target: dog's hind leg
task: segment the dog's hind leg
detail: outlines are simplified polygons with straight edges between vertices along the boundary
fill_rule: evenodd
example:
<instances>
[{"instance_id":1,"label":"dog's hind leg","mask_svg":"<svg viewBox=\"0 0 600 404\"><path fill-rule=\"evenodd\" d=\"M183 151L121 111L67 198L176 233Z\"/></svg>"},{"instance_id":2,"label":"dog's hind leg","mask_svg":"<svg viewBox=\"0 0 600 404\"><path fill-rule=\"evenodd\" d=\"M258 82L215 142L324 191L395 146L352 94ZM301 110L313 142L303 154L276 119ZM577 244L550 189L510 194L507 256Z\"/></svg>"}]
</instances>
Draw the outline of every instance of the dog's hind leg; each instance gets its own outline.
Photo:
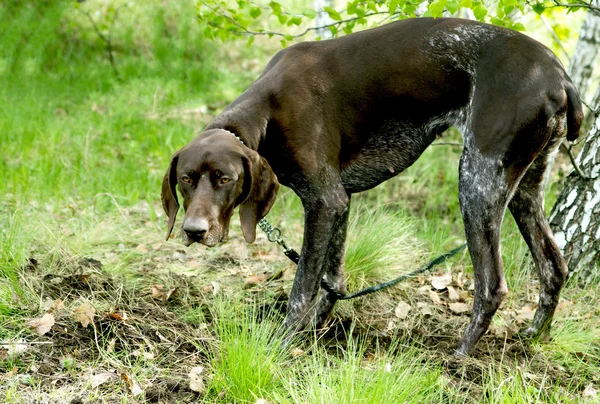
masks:
<instances>
[{"instance_id":1,"label":"dog's hind leg","mask_svg":"<svg viewBox=\"0 0 600 404\"><path fill-rule=\"evenodd\" d=\"M512 199L509 204L509 208L531 252L540 280L540 291L539 304L531 326L525 332L529 335L547 337L549 333L552 320L559 299L559 295L567 273L567 265L553 237L544 209L544 177L554 154L563 138L557 137L550 142L530 167L521 181Z\"/></svg>"},{"instance_id":2,"label":"dog's hind leg","mask_svg":"<svg viewBox=\"0 0 600 404\"><path fill-rule=\"evenodd\" d=\"M459 197L468 246L474 270L475 292L473 310L471 320L457 349L457 355L467 355L487 329L492 318L508 290L504 275L500 250L500 234L503 217L514 184L508 183L506 173L501 159L484 155L474 146L467 145L460 160Z\"/></svg>"}]
</instances>

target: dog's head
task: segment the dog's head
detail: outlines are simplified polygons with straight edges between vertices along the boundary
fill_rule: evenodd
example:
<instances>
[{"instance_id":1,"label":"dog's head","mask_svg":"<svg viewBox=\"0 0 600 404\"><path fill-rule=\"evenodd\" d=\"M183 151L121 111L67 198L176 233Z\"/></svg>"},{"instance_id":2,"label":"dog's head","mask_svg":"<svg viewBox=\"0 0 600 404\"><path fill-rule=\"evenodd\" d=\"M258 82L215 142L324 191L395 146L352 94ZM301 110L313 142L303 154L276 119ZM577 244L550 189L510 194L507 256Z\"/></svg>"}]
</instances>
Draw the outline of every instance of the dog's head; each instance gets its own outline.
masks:
<instances>
[{"instance_id":1,"label":"dog's head","mask_svg":"<svg viewBox=\"0 0 600 404\"><path fill-rule=\"evenodd\" d=\"M255 240L257 222L267 214L274 203L279 185L276 177L266 160L255 151L245 146L228 131L213 129L200 134L187 145L174 154L162 184L162 199L163 207L168 217L168 239L172 231L179 208L176 188L177 184L182 197L185 214L182 229L183 242L188 246L196 242L212 247L227 237L230 219L236 206L240 205L240 217L244 238L249 244Z\"/></svg>"}]
</instances>

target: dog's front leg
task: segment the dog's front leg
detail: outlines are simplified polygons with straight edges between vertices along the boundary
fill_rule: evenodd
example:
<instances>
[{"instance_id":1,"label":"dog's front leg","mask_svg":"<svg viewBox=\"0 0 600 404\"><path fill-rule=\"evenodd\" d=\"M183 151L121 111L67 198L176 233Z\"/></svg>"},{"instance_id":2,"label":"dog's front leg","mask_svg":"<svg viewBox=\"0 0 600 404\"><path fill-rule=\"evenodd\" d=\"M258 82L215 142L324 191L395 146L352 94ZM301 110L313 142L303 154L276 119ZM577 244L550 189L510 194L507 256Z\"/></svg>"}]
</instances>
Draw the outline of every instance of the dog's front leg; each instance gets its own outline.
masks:
<instances>
[{"instance_id":1,"label":"dog's front leg","mask_svg":"<svg viewBox=\"0 0 600 404\"><path fill-rule=\"evenodd\" d=\"M331 293L325 290L321 290L315 313L314 322L315 328L320 328L324 324L333 308L336 301L342 296L346 294L345 275L345 251L349 212L349 206L339 220L334 226L332 235L329 243L321 277L322 281L328 285L330 291L332 290L336 293Z\"/></svg>"},{"instance_id":2,"label":"dog's front leg","mask_svg":"<svg viewBox=\"0 0 600 404\"><path fill-rule=\"evenodd\" d=\"M332 239L341 232L345 233L345 222L347 218L349 206L349 197L342 185L338 184L319 185L317 191L299 193L303 201L305 212L305 222L304 239L301 256L288 304L288 312L284 325L285 331L291 334L304 329L315 316L315 312L317 305L315 301L318 293L323 271L327 266L326 261ZM328 259L334 261L338 261L344 257L336 253ZM343 238L340 243L343 247Z\"/></svg>"}]
</instances>

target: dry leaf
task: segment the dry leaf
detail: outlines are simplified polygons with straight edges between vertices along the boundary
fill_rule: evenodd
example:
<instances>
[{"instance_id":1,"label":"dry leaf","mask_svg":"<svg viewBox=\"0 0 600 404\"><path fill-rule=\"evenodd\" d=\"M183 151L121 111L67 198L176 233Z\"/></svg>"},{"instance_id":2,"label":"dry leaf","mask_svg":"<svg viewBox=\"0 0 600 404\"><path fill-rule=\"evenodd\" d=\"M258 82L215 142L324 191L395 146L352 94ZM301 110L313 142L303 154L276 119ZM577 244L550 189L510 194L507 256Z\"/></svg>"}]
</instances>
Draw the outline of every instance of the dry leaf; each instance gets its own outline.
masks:
<instances>
[{"instance_id":1,"label":"dry leaf","mask_svg":"<svg viewBox=\"0 0 600 404\"><path fill-rule=\"evenodd\" d=\"M130 391L134 396L134 397L139 395L143 393L143 391L137 382L126 373L124 372L122 373L121 374L121 380L122 380L127 384Z\"/></svg>"},{"instance_id":2,"label":"dry leaf","mask_svg":"<svg viewBox=\"0 0 600 404\"><path fill-rule=\"evenodd\" d=\"M136 246L134 250L137 252L144 254L149 252L148 247L144 244L140 244Z\"/></svg>"},{"instance_id":3,"label":"dry leaf","mask_svg":"<svg viewBox=\"0 0 600 404\"><path fill-rule=\"evenodd\" d=\"M170 289L167 291L165 291L164 285L160 284L156 285L152 285L151 289L152 291L152 298L159 300L162 300L163 302L167 302L172 295L176 293L177 289L177 288Z\"/></svg>"},{"instance_id":4,"label":"dry leaf","mask_svg":"<svg viewBox=\"0 0 600 404\"><path fill-rule=\"evenodd\" d=\"M423 295L424 295L428 294L430 290L430 286L429 285L425 285L423 286L419 286L421 287L417 288L417 293Z\"/></svg>"},{"instance_id":5,"label":"dry leaf","mask_svg":"<svg viewBox=\"0 0 600 404\"><path fill-rule=\"evenodd\" d=\"M53 315L49 313L47 313L40 318L32 320L28 323L29 327L34 329L39 336L42 336L48 332L52 327L55 323L55 319Z\"/></svg>"},{"instance_id":6,"label":"dry leaf","mask_svg":"<svg viewBox=\"0 0 600 404\"><path fill-rule=\"evenodd\" d=\"M452 275L450 274L443 274L445 275L434 276L432 277L431 284L434 288L438 290L442 290L446 288L452 281Z\"/></svg>"},{"instance_id":7,"label":"dry leaf","mask_svg":"<svg viewBox=\"0 0 600 404\"><path fill-rule=\"evenodd\" d=\"M458 301L460 300L460 296L458 292L455 288L451 286L447 286L448 296L449 300L453 302Z\"/></svg>"},{"instance_id":8,"label":"dry leaf","mask_svg":"<svg viewBox=\"0 0 600 404\"><path fill-rule=\"evenodd\" d=\"M203 370L203 366L196 366L191 369L189 373L190 382L189 386L191 390L202 394L205 390L205 386L202 374Z\"/></svg>"},{"instance_id":9,"label":"dry leaf","mask_svg":"<svg viewBox=\"0 0 600 404\"><path fill-rule=\"evenodd\" d=\"M122 315L115 312L112 312L107 314L108 317L114 320L121 321L125 321L127 320L127 316L125 312L122 313Z\"/></svg>"},{"instance_id":10,"label":"dry leaf","mask_svg":"<svg viewBox=\"0 0 600 404\"><path fill-rule=\"evenodd\" d=\"M269 278L269 274L265 272L265 273L253 275L245 279L245 288L251 287L258 284L262 283Z\"/></svg>"},{"instance_id":11,"label":"dry leaf","mask_svg":"<svg viewBox=\"0 0 600 404\"><path fill-rule=\"evenodd\" d=\"M78 307L74 311L74 315L76 320L80 322L80 323L84 328L91 324L95 323L94 322L95 309L87 303L84 303Z\"/></svg>"},{"instance_id":12,"label":"dry leaf","mask_svg":"<svg viewBox=\"0 0 600 404\"><path fill-rule=\"evenodd\" d=\"M434 303L439 305L442 304L441 300L437 292L430 290L429 292L429 296L430 298Z\"/></svg>"},{"instance_id":13,"label":"dry leaf","mask_svg":"<svg viewBox=\"0 0 600 404\"><path fill-rule=\"evenodd\" d=\"M517 319L524 321L527 320L533 320L535 312L535 310L530 306L524 306L524 307L517 311Z\"/></svg>"},{"instance_id":14,"label":"dry leaf","mask_svg":"<svg viewBox=\"0 0 600 404\"><path fill-rule=\"evenodd\" d=\"M469 304L459 302L455 302L453 303L449 303L449 305L448 306L453 313L458 314L469 312L470 308Z\"/></svg>"},{"instance_id":15,"label":"dry leaf","mask_svg":"<svg viewBox=\"0 0 600 404\"><path fill-rule=\"evenodd\" d=\"M412 307L407 303L403 301L400 301L396 307L395 312L395 316L400 319L404 319L407 318L408 314Z\"/></svg>"},{"instance_id":16,"label":"dry leaf","mask_svg":"<svg viewBox=\"0 0 600 404\"><path fill-rule=\"evenodd\" d=\"M587 385L582 394L583 397L591 399L595 399L598 395L598 391L591 382L589 385Z\"/></svg>"},{"instance_id":17,"label":"dry leaf","mask_svg":"<svg viewBox=\"0 0 600 404\"><path fill-rule=\"evenodd\" d=\"M418 302L417 305L417 307L423 315L432 315L433 313L433 312L429 304L422 302Z\"/></svg>"},{"instance_id":18,"label":"dry leaf","mask_svg":"<svg viewBox=\"0 0 600 404\"><path fill-rule=\"evenodd\" d=\"M95 388L107 382L112 379L116 379L118 377L117 374L110 372L103 372L95 375L90 378L90 381L93 388Z\"/></svg>"},{"instance_id":19,"label":"dry leaf","mask_svg":"<svg viewBox=\"0 0 600 404\"><path fill-rule=\"evenodd\" d=\"M293 357L297 357L301 356L304 352L302 349L296 347L291 350L291 354Z\"/></svg>"}]
</instances>

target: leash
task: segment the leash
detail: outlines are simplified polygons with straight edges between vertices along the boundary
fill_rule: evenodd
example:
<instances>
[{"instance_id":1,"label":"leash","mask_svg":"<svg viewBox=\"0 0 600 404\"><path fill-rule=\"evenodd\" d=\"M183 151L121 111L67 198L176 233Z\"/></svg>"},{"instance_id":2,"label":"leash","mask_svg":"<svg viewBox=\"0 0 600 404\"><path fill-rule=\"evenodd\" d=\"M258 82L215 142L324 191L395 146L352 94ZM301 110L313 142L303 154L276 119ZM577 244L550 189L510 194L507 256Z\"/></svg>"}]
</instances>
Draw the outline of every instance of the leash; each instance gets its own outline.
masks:
<instances>
[{"instance_id":1,"label":"leash","mask_svg":"<svg viewBox=\"0 0 600 404\"><path fill-rule=\"evenodd\" d=\"M372 286L363 289L353 293L344 295L334 289L324 280L321 281L321 287L330 294L337 300L347 300L373 293L392 286L406 279L414 277L419 274L423 273L430 270L435 266L440 264L463 250L468 245L464 244L446 253L441 255L414 271L400 276L392 280ZM273 226L264 218L258 222L258 226L265 232L269 241L277 244L283 247L285 255L293 262L298 265L300 258L300 254L292 248L288 247L283 238L279 229ZM230 133L235 137L243 144L245 143L236 135L230 131L224 130Z\"/></svg>"},{"instance_id":2,"label":"leash","mask_svg":"<svg viewBox=\"0 0 600 404\"><path fill-rule=\"evenodd\" d=\"M441 255L414 271L400 276L392 280L372 286L363 289L353 293L344 295L334 289L324 280L321 281L321 287L330 294L337 300L347 300L377 292L381 290L392 286L402 281L428 271L465 249L467 245L464 244L454 249ZM266 234L269 241L281 245L284 249L284 254L293 262L297 265L301 256L294 249L287 246L281 235L281 231L277 228L273 226L264 218L259 221L258 225Z\"/></svg>"}]
</instances>

